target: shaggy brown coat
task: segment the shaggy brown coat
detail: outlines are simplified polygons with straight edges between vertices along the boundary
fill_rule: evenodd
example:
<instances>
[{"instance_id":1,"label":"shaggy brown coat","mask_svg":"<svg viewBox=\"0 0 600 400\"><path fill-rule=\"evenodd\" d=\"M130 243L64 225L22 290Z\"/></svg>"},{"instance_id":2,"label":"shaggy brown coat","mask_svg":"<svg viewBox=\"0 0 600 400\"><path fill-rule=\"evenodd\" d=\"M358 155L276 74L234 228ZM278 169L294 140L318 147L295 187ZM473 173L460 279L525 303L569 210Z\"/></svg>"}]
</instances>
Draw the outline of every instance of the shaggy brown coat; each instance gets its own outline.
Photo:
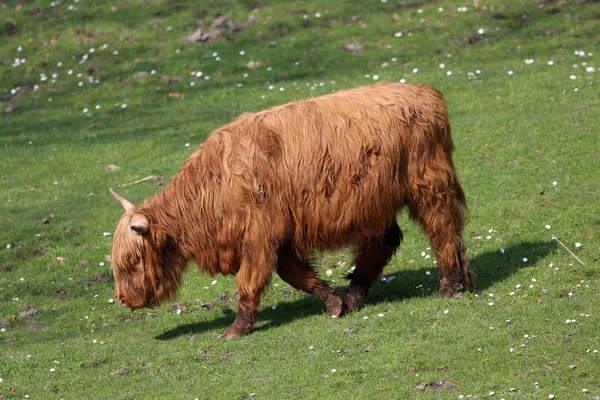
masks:
<instances>
[{"instance_id":1,"label":"shaggy brown coat","mask_svg":"<svg viewBox=\"0 0 600 400\"><path fill-rule=\"evenodd\" d=\"M112 259L117 295L122 304L133 309L159 304L175 295L188 262L194 260L200 270L215 274L237 274L240 300L236 321L220 336L228 338L244 335L254 324L260 296L275 271L292 286L305 291L324 301L329 311L336 316L359 307L369 288L400 244L402 233L396 221L397 211L406 205L411 216L422 225L436 253L440 274L440 296L448 297L456 294L461 283L472 289L476 277L470 269L461 237L464 223L465 199L452 162L453 145L446 106L441 93L430 86L380 83L277 107L263 112L242 115L231 123L215 131L186 162L165 190L136 207L113 192L126 209L114 236ZM349 276L351 283L344 301L331 290L327 283L318 278L310 262L314 249L334 249L351 245L356 255L356 268Z\"/></svg>"}]
</instances>

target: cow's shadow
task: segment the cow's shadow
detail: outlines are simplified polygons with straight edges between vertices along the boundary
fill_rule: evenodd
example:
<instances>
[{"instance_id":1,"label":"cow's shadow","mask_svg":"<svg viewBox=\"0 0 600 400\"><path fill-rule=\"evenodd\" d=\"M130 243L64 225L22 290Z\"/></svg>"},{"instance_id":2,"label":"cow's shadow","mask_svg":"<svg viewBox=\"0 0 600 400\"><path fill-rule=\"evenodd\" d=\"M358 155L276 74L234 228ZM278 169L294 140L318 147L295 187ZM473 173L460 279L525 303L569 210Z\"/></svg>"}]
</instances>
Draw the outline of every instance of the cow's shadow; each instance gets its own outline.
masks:
<instances>
[{"instance_id":1,"label":"cow's shadow","mask_svg":"<svg viewBox=\"0 0 600 400\"><path fill-rule=\"evenodd\" d=\"M477 286L477 291L483 291L495 283L502 281L508 278L520 269L534 265L548 255L557 246L554 241L546 242L539 241L521 243L506 247L503 252L499 249L469 256L471 267L478 277ZM389 282L376 284L371 289L365 304L373 304L426 296L434 296L438 287L436 270L429 268L417 268L402 271L394 274L395 278ZM308 296L296 300L279 303L275 309L268 307L261 308L259 312L259 318L261 322L252 332L256 332L285 324L302 317L326 312L322 302ZM235 311L227 308L223 315L210 321L182 325L156 336L157 340L171 340L183 335L202 333L208 330L218 330L222 331L235 320Z\"/></svg>"}]
</instances>

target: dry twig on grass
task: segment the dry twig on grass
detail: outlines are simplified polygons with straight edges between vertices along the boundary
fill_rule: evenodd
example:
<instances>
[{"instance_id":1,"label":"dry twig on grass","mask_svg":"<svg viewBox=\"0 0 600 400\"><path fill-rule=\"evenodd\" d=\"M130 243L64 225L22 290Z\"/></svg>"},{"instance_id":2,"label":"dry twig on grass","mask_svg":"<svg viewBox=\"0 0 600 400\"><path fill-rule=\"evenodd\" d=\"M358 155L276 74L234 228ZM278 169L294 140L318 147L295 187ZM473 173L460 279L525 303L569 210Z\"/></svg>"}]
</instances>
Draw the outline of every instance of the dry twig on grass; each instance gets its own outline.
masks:
<instances>
[{"instance_id":1,"label":"dry twig on grass","mask_svg":"<svg viewBox=\"0 0 600 400\"><path fill-rule=\"evenodd\" d=\"M162 180L163 178L161 176L157 176L151 175L144 178L125 184L120 185L117 187L124 187L133 185L141 183L145 181L152 180L159 183L159 185Z\"/></svg>"},{"instance_id":2,"label":"dry twig on grass","mask_svg":"<svg viewBox=\"0 0 600 400\"><path fill-rule=\"evenodd\" d=\"M582 260L575 255L572 251L559 240L556 236L552 235L552 239L556 241L573 256L581 265L585 265Z\"/></svg>"}]
</instances>

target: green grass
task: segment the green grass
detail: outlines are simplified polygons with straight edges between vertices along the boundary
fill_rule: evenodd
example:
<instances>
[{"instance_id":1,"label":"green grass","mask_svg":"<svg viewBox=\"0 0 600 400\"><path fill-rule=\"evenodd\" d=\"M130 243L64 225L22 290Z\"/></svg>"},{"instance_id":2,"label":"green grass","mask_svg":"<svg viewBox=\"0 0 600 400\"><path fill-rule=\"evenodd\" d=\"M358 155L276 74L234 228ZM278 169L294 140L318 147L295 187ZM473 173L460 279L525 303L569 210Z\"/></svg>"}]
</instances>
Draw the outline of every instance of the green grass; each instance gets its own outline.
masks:
<instances>
[{"instance_id":1,"label":"green grass","mask_svg":"<svg viewBox=\"0 0 600 400\"><path fill-rule=\"evenodd\" d=\"M283 2L155 0L118 2L6 1L0 4L0 318L0 398L129 399L352 398L494 398L537 399L548 397L592 399L600 394L598 378L600 315L600 155L600 76L598 24L600 4L592 1L547 2L518 0L507 2L426 1L413 8L406 2ZM363 310L335 321L329 318L322 304L291 289L276 276L261 304L259 325L250 335L228 342L215 338L233 321L237 307L234 297L235 277L206 277L191 267L177 301L188 307L180 315L169 305L132 314L112 302L114 291L107 254L121 209L107 190L153 174L169 179L210 132L243 112L260 110L281 103L375 82L384 80L432 84L444 92L450 110L456 147L455 162L471 209L465 236L472 267L479 276L479 292L451 301L435 298L437 274L424 234L402 214L398 216L407 238L385 272L392 280L375 285ZM184 44L182 39L222 14L237 22L257 18L239 33L221 27L225 39L205 44ZM319 271L333 270L333 285L343 291L352 256L343 252L320 255ZM137 202L162 188L149 181L119 189L130 200ZM585 262L582 266L550 237L553 233ZM353 54L340 48L351 41L365 45L364 52ZM38 313L28 318L18 317L30 304ZM263 66L250 70L248 61L259 61ZM104 171L110 163L120 168L113 172ZM96 272L109 281L94 282ZM435 388L435 381L445 381L446 388ZM13 66L16 57L27 61Z\"/></svg>"}]
</instances>

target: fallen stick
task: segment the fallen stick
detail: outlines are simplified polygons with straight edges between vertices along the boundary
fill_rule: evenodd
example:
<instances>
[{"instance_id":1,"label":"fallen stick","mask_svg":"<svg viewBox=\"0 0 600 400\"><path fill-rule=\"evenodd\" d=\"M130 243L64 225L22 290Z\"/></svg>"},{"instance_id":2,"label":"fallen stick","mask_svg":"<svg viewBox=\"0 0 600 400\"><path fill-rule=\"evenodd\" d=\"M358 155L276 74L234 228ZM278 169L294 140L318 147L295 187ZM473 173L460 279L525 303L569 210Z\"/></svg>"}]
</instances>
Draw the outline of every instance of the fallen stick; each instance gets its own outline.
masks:
<instances>
[{"instance_id":1,"label":"fallen stick","mask_svg":"<svg viewBox=\"0 0 600 400\"><path fill-rule=\"evenodd\" d=\"M585 265L580 258L579 258L566 246L556 237L553 235L552 234L552 239L556 241L573 256L581 265Z\"/></svg>"},{"instance_id":2,"label":"fallen stick","mask_svg":"<svg viewBox=\"0 0 600 400\"><path fill-rule=\"evenodd\" d=\"M135 181L130 183L120 185L117 187L124 187L133 185L149 180L156 178L156 176L152 175L146 177Z\"/></svg>"}]
</instances>

